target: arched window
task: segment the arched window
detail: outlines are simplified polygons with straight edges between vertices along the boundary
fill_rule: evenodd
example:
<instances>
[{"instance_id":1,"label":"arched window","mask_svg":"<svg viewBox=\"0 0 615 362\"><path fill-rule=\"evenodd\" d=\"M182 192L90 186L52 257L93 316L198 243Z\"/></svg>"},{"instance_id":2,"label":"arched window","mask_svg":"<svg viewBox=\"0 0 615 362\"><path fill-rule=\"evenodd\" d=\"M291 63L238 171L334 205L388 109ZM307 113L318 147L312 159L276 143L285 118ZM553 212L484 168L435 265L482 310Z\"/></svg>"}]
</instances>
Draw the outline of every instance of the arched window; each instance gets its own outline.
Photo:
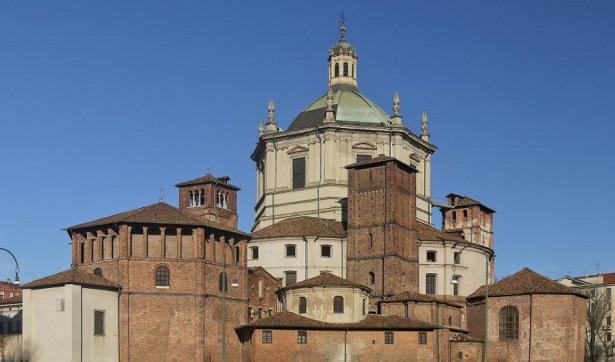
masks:
<instances>
[{"instance_id":1,"label":"arched window","mask_svg":"<svg viewBox=\"0 0 615 362\"><path fill-rule=\"evenodd\" d=\"M340 64L336 63L334 69L335 69L334 71L334 75L335 77L339 77L340 70L339 69L339 65Z\"/></svg>"},{"instance_id":2,"label":"arched window","mask_svg":"<svg viewBox=\"0 0 615 362\"><path fill-rule=\"evenodd\" d=\"M368 275L368 285L374 285L375 283L375 274L373 272L369 272Z\"/></svg>"},{"instance_id":3,"label":"arched window","mask_svg":"<svg viewBox=\"0 0 615 362\"><path fill-rule=\"evenodd\" d=\"M94 275L102 277L103 274L101 269L100 268L96 268L94 271Z\"/></svg>"},{"instance_id":4,"label":"arched window","mask_svg":"<svg viewBox=\"0 0 615 362\"><path fill-rule=\"evenodd\" d=\"M155 276L156 286L157 287L169 287L170 285L170 274L169 269L165 266L159 266L156 270Z\"/></svg>"},{"instance_id":5,"label":"arched window","mask_svg":"<svg viewBox=\"0 0 615 362\"><path fill-rule=\"evenodd\" d=\"M307 301L306 297L299 297L299 314L305 314L307 310Z\"/></svg>"},{"instance_id":6,"label":"arched window","mask_svg":"<svg viewBox=\"0 0 615 362\"><path fill-rule=\"evenodd\" d=\"M512 306L506 306L501 309L499 315L499 340L507 340L518 339L519 321L519 313L517 308Z\"/></svg>"},{"instance_id":7,"label":"arched window","mask_svg":"<svg viewBox=\"0 0 615 362\"><path fill-rule=\"evenodd\" d=\"M348 75L348 70L349 72L348 64L346 61L343 65L343 74L346 78Z\"/></svg>"},{"instance_id":8,"label":"arched window","mask_svg":"<svg viewBox=\"0 0 615 362\"><path fill-rule=\"evenodd\" d=\"M335 296L333 302L333 312L336 313L344 313L344 298L341 296Z\"/></svg>"}]
</instances>

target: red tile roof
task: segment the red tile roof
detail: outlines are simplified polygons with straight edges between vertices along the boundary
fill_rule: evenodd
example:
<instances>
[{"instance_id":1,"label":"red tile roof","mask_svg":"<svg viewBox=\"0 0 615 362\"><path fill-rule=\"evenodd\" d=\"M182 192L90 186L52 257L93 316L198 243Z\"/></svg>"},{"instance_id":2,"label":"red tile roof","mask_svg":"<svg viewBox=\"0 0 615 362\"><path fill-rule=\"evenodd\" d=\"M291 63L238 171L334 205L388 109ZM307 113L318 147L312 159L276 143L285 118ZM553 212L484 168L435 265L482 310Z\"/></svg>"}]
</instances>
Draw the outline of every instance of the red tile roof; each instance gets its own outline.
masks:
<instances>
[{"instance_id":1,"label":"red tile roof","mask_svg":"<svg viewBox=\"0 0 615 362\"><path fill-rule=\"evenodd\" d=\"M450 199L451 198L458 197L457 203L455 203L454 207L463 206L480 206L492 212L496 211L486 206L480 202L471 198L452 193L451 193L446 196L446 197Z\"/></svg>"},{"instance_id":2,"label":"red tile roof","mask_svg":"<svg viewBox=\"0 0 615 362\"><path fill-rule=\"evenodd\" d=\"M315 277L310 278L285 287L278 290L281 292L288 290L305 288L320 287L346 287L359 288L371 292L372 289L364 285L357 283L352 282L348 280L337 276L331 273L322 273Z\"/></svg>"},{"instance_id":3,"label":"red tile roof","mask_svg":"<svg viewBox=\"0 0 615 362\"><path fill-rule=\"evenodd\" d=\"M328 219L323 219L312 217L297 217L295 218L288 218L254 232L251 235L253 239L267 238L272 237L293 237L314 236L323 237L342 238L346 236L345 227L343 223Z\"/></svg>"},{"instance_id":4,"label":"red tile roof","mask_svg":"<svg viewBox=\"0 0 615 362\"><path fill-rule=\"evenodd\" d=\"M393 157L386 156L381 154L376 157L370 159L355 163L346 166L344 167L348 169L355 168L363 168L371 165L393 161L405 168L412 170L416 172L417 171L415 167L411 165L406 164Z\"/></svg>"},{"instance_id":5,"label":"red tile roof","mask_svg":"<svg viewBox=\"0 0 615 362\"><path fill-rule=\"evenodd\" d=\"M454 233L450 233L437 229L432 226L427 225L421 222L416 222L417 235L419 240L424 240L439 241L444 240L456 242L463 244L472 244L460 236Z\"/></svg>"},{"instance_id":6,"label":"red tile roof","mask_svg":"<svg viewBox=\"0 0 615 362\"><path fill-rule=\"evenodd\" d=\"M455 307L461 308L462 306L453 302L445 300L422 294L408 291L405 291L401 293L393 296L388 297L383 300L377 302L377 304L385 304L389 302L404 302L409 301L416 302L433 303L437 303L449 305Z\"/></svg>"},{"instance_id":7,"label":"red tile roof","mask_svg":"<svg viewBox=\"0 0 615 362\"><path fill-rule=\"evenodd\" d=\"M247 236L248 234L222 224L202 218L198 218L195 216L163 202L159 202L151 205L124 212L67 228L69 232L74 230L114 224L126 224L124 223L136 224L180 225L201 226L214 228Z\"/></svg>"},{"instance_id":8,"label":"red tile roof","mask_svg":"<svg viewBox=\"0 0 615 362\"><path fill-rule=\"evenodd\" d=\"M393 315L367 315L366 318L358 322L350 323L330 323L319 321L298 315L287 311L283 311L269 317L255 321L246 326L242 326L236 329L242 329L246 328L253 329L306 329L355 330L423 330L421 331L440 329L441 327L433 324Z\"/></svg>"},{"instance_id":9,"label":"red tile roof","mask_svg":"<svg viewBox=\"0 0 615 362\"><path fill-rule=\"evenodd\" d=\"M33 289L46 287L59 286L69 284L74 284L87 286L100 287L110 289L117 289L121 288L118 284L103 277L81 271L76 268L71 268L71 269L30 282L22 286L23 289Z\"/></svg>"},{"instance_id":10,"label":"red tile roof","mask_svg":"<svg viewBox=\"0 0 615 362\"><path fill-rule=\"evenodd\" d=\"M15 296L3 299L0 300L0 305L17 304L21 304L22 302L23 296L21 295L17 295Z\"/></svg>"},{"instance_id":11,"label":"red tile roof","mask_svg":"<svg viewBox=\"0 0 615 362\"><path fill-rule=\"evenodd\" d=\"M580 292L556 282L551 279L533 271L528 268L524 269L489 286L489 297L517 295L534 294L565 294L586 297ZM468 300L484 298L485 292L485 286L483 285L473 293L467 297Z\"/></svg>"},{"instance_id":12,"label":"red tile roof","mask_svg":"<svg viewBox=\"0 0 615 362\"><path fill-rule=\"evenodd\" d=\"M204 176L191 180L179 183L174 186L178 187L196 185L204 184L209 183L215 183L229 187L236 190L240 190L240 188L228 183L231 177L226 176L222 176L217 178L209 173Z\"/></svg>"}]
</instances>

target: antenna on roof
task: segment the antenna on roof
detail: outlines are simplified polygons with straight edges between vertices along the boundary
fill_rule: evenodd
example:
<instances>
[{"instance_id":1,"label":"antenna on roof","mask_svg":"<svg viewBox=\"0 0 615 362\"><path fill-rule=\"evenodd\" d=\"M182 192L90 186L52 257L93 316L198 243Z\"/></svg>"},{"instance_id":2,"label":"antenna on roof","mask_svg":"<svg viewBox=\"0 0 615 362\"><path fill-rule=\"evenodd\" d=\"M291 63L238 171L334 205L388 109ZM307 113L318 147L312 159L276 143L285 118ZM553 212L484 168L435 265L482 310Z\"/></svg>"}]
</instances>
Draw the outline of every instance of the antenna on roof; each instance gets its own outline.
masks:
<instances>
[{"instance_id":1,"label":"antenna on roof","mask_svg":"<svg viewBox=\"0 0 615 362\"><path fill-rule=\"evenodd\" d=\"M159 202L163 202L164 193L163 192L163 187L160 188L160 193Z\"/></svg>"}]
</instances>

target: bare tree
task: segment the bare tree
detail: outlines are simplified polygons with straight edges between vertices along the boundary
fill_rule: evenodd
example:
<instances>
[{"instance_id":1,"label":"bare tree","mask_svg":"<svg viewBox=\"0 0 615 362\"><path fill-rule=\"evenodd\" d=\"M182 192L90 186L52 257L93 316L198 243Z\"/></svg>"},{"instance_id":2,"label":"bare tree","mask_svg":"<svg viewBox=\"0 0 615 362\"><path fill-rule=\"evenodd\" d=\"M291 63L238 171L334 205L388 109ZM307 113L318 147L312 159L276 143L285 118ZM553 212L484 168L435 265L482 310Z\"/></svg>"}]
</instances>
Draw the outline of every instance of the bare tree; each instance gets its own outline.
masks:
<instances>
[{"instance_id":1,"label":"bare tree","mask_svg":"<svg viewBox=\"0 0 615 362\"><path fill-rule=\"evenodd\" d=\"M603 361L608 358L607 351L609 351L611 335L610 329L611 323L611 303L610 296L607 295L602 288L593 288L586 291L588 298L586 335L586 345L585 360L593 362Z\"/></svg>"}]
</instances>

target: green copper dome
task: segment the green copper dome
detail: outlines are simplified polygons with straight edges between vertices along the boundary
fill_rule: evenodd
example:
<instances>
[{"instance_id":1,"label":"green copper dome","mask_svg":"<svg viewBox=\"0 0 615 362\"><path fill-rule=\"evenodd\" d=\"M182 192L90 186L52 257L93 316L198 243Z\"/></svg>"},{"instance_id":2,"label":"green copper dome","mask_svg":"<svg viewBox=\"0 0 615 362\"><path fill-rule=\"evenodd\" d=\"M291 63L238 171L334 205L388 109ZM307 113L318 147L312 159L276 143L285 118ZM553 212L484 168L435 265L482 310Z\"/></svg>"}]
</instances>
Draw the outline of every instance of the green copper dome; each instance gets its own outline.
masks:
<instances>
[{"instance_id":1,"label":"green copper dome","mask_svg":"<svg viewBox=\"0 0 615 362\"><path fill-rule=\"evenodd\" d=\"M388 126L390 123L390 118L388 114L373 102L359 92L357 87L350 85L335 85L332 87L333 93L333 109L335 113L336 122L378 125ZM287 130L294 130L312 127L323 124L327 107L326 101L328 96L325 94L313 102L300 113L291 124Z\"/></svg>"}]
</instances>

